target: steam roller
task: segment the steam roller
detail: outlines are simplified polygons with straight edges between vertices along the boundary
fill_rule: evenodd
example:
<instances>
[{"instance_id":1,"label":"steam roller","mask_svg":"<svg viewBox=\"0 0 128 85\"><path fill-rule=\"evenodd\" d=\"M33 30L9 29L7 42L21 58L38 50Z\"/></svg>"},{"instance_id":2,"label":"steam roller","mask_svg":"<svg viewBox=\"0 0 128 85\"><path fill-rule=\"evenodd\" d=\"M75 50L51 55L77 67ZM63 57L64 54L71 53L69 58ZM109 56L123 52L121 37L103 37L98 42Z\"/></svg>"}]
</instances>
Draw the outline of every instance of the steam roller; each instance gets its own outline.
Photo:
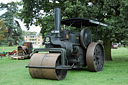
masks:
<instances>
[{"instance_id":1,"label":"steam roller","mask_svg":"<svg viewBox=\"0 0 128 85\"><path fill-rule=\"evenodd\" d=\"M29 69L30 75L34 78L42 78L53 79L60 80L64 79L67 73L67 69L55 69L56 67L60 65L60 53L35 53L32 57L29 64L30 65L42 66L49 67L49 70L48 68L44 69L46 68L42 69L38 68L31 68Z\"/></svg>"},{"instance_id":2,"label":"steam roller","mask_svg":"<svg viewBox=\"0 0 128 85\"><path fill-rule=\"evenodd\" d=\"M50 34L44 37L43 43L45 46L45 48L39 48L35 49L33 54L29 62L28 66L25 67L29 68L29 72L32 78L35 78L61 80L65 79L67 72L68 69L77 69L82 68L87 66L90 72L97 72L103 70L104 66L104 61L105 57L104 48L101 42L93 42L92 39L91 32L89 28L86 27L91 26L96 26L100 25L103 26L107 26L106 24L96 21L89 19L77 18L73 18L61 20L61 10L60 8L56 8L54 9L55 15L55 30L52 30ZM80 31L78 32L72 32L70 29L69 31L69 27L74 27L79 28ZM68 28L68 30L64 25L64 29L60 29L60 25L63 24L67 26Z\"/></svg>"}]
</instances>

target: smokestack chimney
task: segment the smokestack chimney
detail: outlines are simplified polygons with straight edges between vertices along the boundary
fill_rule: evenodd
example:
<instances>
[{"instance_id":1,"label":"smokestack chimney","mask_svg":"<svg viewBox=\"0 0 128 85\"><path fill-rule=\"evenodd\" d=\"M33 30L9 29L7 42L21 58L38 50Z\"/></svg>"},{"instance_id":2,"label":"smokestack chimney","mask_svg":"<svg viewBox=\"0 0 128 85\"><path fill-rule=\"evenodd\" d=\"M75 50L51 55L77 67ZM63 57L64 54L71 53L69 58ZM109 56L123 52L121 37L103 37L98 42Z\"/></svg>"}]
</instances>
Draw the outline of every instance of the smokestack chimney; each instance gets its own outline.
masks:
<instances>
[{"instance_id":1,"label":"smokestack chimney","mask_svg":"<svg viewBox=\"0 0 128 85\"><path fill-rule=\"evenodd\" d=\"M60 29L61 17L61 9L57 7L57 8L54 9L55 19L54 17L55 29L56 33L55 31L56 34L56 37L60 37Z\"/></svg>"}]
</instances>

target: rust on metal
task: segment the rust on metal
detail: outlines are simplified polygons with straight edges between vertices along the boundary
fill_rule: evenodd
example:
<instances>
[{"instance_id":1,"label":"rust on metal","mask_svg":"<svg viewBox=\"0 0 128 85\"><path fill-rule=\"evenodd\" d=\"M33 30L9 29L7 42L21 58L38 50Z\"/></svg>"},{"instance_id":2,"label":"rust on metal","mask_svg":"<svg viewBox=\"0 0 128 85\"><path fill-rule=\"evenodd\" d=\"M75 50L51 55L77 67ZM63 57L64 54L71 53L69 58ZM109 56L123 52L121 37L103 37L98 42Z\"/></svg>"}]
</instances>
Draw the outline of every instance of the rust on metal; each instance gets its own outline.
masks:
<instances>
[{"instance_id":1,"label":"rust on metal","mask_svg":"<svg viewBox=\"0 0 128 85\"><path fill-rule=\"evenodd\" d=\"M95 71L93 72L101 71L103 68L104 64L104 60L105 56L104 49L102 45L103 44L97 43L93 43L95 42L91 43L88 47L86 55L86 59L87 65L90 71Z\"/></svg>"},{"instance_id":2,"label":"rust on metal","mask_svg":"<svg viewBox=\"0 0 128 85\"><path fill-rule=\"evenodd\" d=\"M30 60L29 65L32 66L45 66L48 67L46 66L50 67L48 66L52 67L56 67L58 64L57 63L60 56L60 53L37 53L33 54L33 55ZM62 80L66 75L67 71L65 69L61 70L63 69L46 69L42 68L44 69L36 68L29 68L29 72L32 77L35 78L42 78L49 79ZM58 73L59 70L59 75Z\"/></svg>"},{"instance_id":3,"label":"rust on metal","mask_svg":"<svg viewBox=\"0 0 128 85\"><path fill-rule=\"evenodd\" d=\"M18 53L20 53L24 51L29 47L25 46L19 46L17 47Z\"/></svg>"}]
</instances>

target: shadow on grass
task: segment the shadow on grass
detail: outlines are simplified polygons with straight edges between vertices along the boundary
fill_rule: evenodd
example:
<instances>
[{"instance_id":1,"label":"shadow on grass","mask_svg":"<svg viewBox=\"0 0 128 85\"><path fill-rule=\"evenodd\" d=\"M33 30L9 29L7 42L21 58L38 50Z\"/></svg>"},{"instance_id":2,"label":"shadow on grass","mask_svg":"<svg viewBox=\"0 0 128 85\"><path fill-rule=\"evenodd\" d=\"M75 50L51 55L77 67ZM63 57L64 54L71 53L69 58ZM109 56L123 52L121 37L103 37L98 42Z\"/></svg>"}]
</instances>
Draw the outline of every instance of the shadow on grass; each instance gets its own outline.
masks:
<instances>
[{"instance_id":1,"label":"shadow on grass","mask_svg":"<svg viewBox=\"0 0 128 85\"><path fill-rule=\"evenodd\" d=\"M89 69L86 67L82 68L75 68L69 70L71 71L88 71L89 73Z\"/></svg>"}]
</instances>

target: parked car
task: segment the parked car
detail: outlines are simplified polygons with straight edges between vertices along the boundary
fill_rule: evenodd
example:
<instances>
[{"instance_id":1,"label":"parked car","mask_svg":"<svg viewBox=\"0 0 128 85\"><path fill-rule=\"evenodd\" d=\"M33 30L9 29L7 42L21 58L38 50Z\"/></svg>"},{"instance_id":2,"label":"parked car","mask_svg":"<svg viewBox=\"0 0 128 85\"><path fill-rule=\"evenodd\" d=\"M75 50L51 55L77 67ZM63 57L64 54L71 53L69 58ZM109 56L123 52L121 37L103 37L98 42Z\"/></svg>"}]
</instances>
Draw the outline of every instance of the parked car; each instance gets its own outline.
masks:
<instances>
[{"instance_id":1,"label":"parked car","mask_svg":"<svg viewBox=\"0 0 128 85\"><path fill-rule=\"evenodd\" d=\"M112 46L113 49L117 49L118 47L118 43L113 43Z\"/></svg>"}]
</instances>

